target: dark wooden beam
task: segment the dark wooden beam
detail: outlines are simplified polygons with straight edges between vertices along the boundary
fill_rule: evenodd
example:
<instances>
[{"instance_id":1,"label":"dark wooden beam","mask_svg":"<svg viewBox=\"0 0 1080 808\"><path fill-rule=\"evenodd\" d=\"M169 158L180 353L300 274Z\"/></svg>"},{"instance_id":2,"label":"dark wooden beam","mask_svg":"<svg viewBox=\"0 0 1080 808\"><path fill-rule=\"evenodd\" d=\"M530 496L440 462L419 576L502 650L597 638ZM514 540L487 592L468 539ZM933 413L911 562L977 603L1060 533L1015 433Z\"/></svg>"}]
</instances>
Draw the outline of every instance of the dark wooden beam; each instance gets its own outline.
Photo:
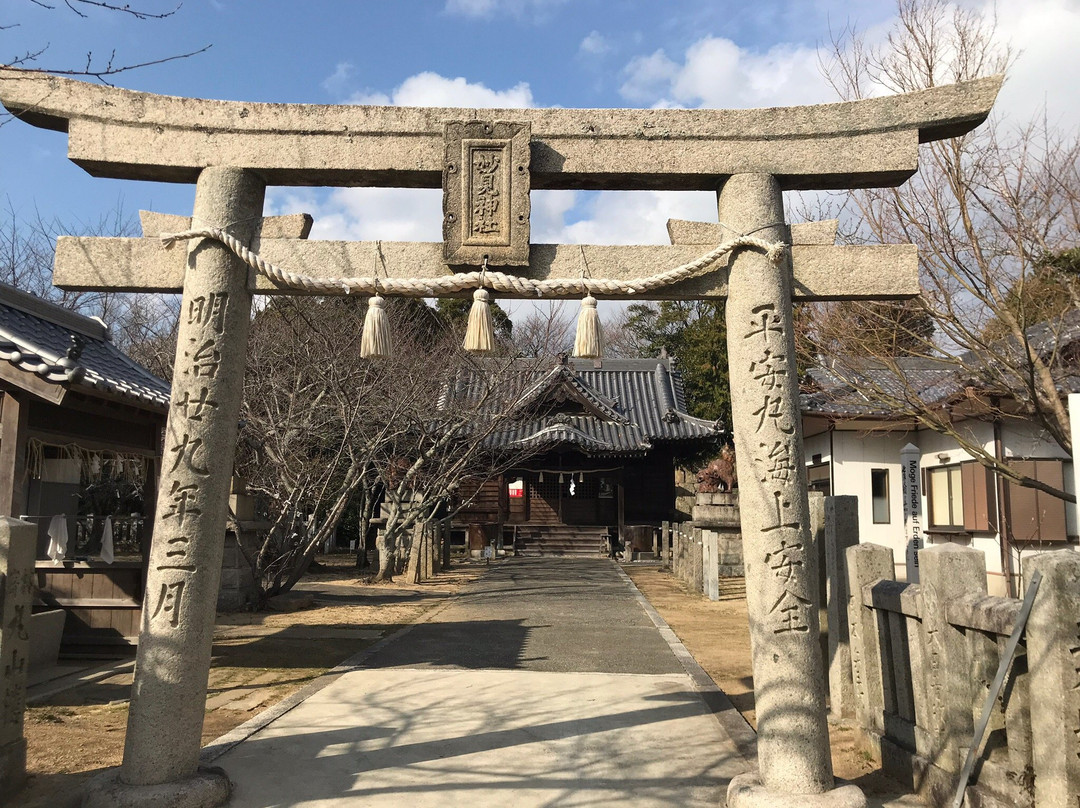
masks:
<instances>
[{"instance_id":1,"label":"dark wooden beam","mask_svg":"<svg viewBox=\"0 0 1080 808\"><path fill-rule=\"evenodd\" d=\"M63 402L68 391L64 385L49 382L39 377L32 372L19 369L8 362L0 360L0 381L33 395L50 403L59 405Z\"/></svg>"},{"instance_id":2,"label":"dark wooden beam","mask_svg":"<svg viewBox=\"0 0 1080 808\"><path fill-rule=\"evenodd\" d=\"M0 412L0 514L17 518L26 510L26 447L28 436L29 396L24 393L5 392L3 396Z\"/></svg>"}]
</instances>

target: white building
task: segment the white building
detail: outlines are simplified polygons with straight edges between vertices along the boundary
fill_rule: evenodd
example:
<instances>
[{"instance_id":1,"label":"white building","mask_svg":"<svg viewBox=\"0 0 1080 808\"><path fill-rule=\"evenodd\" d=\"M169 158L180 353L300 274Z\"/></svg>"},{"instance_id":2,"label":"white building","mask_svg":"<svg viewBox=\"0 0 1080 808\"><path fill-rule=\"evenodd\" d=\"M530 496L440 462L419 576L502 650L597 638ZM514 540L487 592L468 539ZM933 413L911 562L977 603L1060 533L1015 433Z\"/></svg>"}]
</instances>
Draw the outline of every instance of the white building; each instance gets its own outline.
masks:
<instances>
[{"instance_id":1,"label":"white building","mask_svg":"<svg viewBox=\"0 0 1080 808\"><path fill-rule=\"evenodd\" d=\"M1034 421L1000 415L1009 406L987 407L984 394L963 381L955 366L914 358L897 360L898 369L867 364L859 370L867 387L820 369L811 372L812 391L804 394L801 401L805 453L810 489L833 495L858 496L860 540L893 548L898 578L907 580L905 554L908 542L904 521L900 450L910 443L919 449L922 489L920 522L927 545L951 541L984 550L991 595L1009 592L1006 576L1012 575L1012 593L1021 592L1021 557L1044 550L1078 546L1077 506L1047 493L1008 482L985 467L953 437L943 435L888 411L865 395L865 389L903 385L906 396L915 391L921 400L949 411L955 429L989 455L1054 488L1074 494L1071 457ZM897 382L897 369L903 371L903 382Z\"/></svg>"}]
</instances>

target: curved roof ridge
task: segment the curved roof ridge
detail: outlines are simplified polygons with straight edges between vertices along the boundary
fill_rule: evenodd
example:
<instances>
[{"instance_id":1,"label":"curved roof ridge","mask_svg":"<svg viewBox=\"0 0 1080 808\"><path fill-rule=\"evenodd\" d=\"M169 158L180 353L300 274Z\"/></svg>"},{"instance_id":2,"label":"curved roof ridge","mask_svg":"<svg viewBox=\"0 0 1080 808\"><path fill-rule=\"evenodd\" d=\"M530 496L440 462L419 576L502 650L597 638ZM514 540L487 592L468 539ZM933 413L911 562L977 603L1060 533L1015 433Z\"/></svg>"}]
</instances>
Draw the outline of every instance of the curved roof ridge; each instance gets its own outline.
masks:
<instances>
[{"instance_id":1,"label":"curved roof ridge","mask_svg":"<svg viewBox=\"0 0 1080 808\"><path fill-rule=\"evenodd\" d=\"M617 410L617 403L603 395L586 382L570 365L559 363L534 384L532 388L522 395L515 408L520 412L534 405L543 399L545 395L561 385L579 394L574 397L584 405L593 409L598 417L619 423L629 423L629 419Z\"/></svg>"}]
</instances>

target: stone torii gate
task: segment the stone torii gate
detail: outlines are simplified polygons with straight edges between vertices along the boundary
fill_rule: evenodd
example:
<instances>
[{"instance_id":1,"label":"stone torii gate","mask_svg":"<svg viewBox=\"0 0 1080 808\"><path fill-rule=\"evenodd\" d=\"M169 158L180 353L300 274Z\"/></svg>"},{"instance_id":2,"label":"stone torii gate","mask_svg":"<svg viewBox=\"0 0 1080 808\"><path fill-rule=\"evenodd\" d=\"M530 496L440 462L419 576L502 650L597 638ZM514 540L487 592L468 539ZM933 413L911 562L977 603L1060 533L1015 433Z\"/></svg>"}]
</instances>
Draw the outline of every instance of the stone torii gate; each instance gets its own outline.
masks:
<instances>
[{"instance_id":1,"label":"stone torii gate","mask_svg":"<svg viewBox=\"0 0 1080 808\"><path fill-rule=\"evenodd\" d=\"M904 299L918 295L917 254L912 245L838 247L824 242L813 226L788 227L783 216L782 191L897 186L916 172L918 143L965 134L986 119L1001 83L1000 76L903 95L830 105L754 110L488 110L222 102L145 94L13 70L0 70L0 101L26 123L69 132L69 158L95 176L196 183L193 218L146 216L144 238L59 238L53 281L63 289L183 292L172 396L123 766L89 792L86 805L214 805L228 800L228 780L220 773L197 768L227 504L253 294L298 293L254 273L220 242L206 237L169 251L154 231L214 226L226 230L268 261L292 271L333 278L412 275L434 278L489 262L535 280L580 277L585 262L593 279L632 279L694 260L710 246L745 235L792 245L778 264L751 248L718 259L710 272L648 294L655 299L727 298L727 330L758 726L758 772L733 780L727 796L733 806L798 805L860 806L866 802L856 786L835 788L828 741L818 620L816 554L811 544L792 327L792 300ZM529 244L529 189L706 190L717 192L719 223L670 223L668 247ZM261 219L266 184L444 188L443 243L305 241L307 227L291 218Z\"/></svg>"}]
</instances>

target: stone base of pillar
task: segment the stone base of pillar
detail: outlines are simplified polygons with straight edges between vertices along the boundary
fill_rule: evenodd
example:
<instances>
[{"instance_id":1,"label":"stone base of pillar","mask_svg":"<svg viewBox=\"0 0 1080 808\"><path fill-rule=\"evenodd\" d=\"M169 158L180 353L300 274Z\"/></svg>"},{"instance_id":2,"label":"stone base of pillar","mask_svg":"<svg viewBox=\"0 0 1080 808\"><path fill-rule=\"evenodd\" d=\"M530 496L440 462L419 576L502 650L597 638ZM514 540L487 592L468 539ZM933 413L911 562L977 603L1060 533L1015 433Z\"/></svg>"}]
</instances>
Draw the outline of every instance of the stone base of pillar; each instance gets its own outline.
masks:
<instances>
[{"instance_id":1,"label":"stone base of pillar","mask_svg":"<svg viewBox=\"0 0 1080 808\"><path fill-rule=\"evenodd\" d=\"M769 790L762 786L755 772L736 776L731 780L727 793L727 808L791 808L796 805L800 808L866 808L868 803L861 789L854 785L843 785L821 794L792 794Z\"/></svg>"},{"instance_id":2,"label":"stone base of pillar","mask_svg":"<svg viewBox=\"0 0 1080 808\"><path fill-rule=\"evenodd\" d=\"M231 792L230 780L221 768L200 768L194 776L185 780L152 785L135 786L120 782L118 768L107 772L93 779L84 792L82 808L218 808L228 802Z\"/></svg>"},{"instance_id":3,"label":"stone base of pillar","mask_svg":"<svg viewBox=\"0 0 1080 808\"><path fill-rule=\"evenodd\" d=\"M20 791L26 781L26 756L27 746L25 738L19 738L0 746L0 802Z\"/></svg>"}]
</instances>

